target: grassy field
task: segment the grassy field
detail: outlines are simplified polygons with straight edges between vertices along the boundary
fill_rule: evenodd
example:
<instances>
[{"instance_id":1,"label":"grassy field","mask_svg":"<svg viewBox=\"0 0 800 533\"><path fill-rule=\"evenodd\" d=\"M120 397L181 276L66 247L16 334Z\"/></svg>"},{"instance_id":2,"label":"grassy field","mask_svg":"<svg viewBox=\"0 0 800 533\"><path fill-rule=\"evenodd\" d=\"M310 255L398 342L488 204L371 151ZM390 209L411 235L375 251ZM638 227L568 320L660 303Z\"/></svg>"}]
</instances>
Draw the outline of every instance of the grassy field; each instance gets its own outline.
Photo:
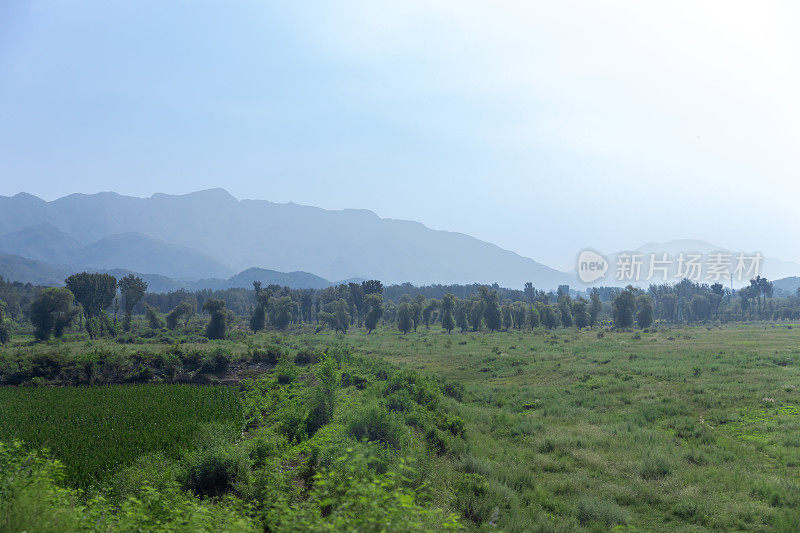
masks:
<instances>
[{"instance_id":1,"label":"grassy field","mask_svg":"<svg viewBox=\"0 0 800 533\"><path fill-rule=\"evenodd\" d=\"M462 419L464 438L455 439L429 461L436 506L459 513L465 524L479 530L605 530L616 526L646 531L761 530L800 530L800 328L783 325L657 328L645 332L597 330L520 331L447 335L434 327L405 335L383 328L368 335L358 330L343 336L327 332L262 333L239 342L223 341L196 346L201 360L221 349L236 353L230 366L251 373L272 372L264 354L273 346L293 356L278 371L302 377L305 367L289 368L302 354L334 345L348 345L354 353L434 377L445 392L439 412ZM118 454L124 463L137 453L186 445L185 435L198 418L235 420L240 416L229 389L176 386L117 386L94 388L0 388L0 440L19 435L38 446L47 445L63 456L75 473L89 471ZM363 396L343 379L334 425L345 427ZM404 400L371 377L366 390L388 410L402 414L395 405ZM61 358L84 357L91 349L86 343L67 343L47 350L61 350ZM281 405L294 397L262 390L253 396L266 405ZM115 347L108 342L106 350L158 354L159 345ZM283 407L262 422L276 427L293 414ZM100 456L80 462L82 452L100 443ZM207 379L230 380L224 371ZM17 346L19 353L40 349ZM103 438L113 426L114 439ZM431 437L420 438L430 450ZM90 427L73 423L89 419ZM119 442L119 452L106 447ZM162 352L176 348L161 345ZM415 423L406 411L405 421Z\"/></svg>"},{"instance_id":2,"label":"grassy field","mask_svg":"<svg viewBox=\"0 0 800 533\"><path fill-rule=\"evenodd\" d=\"M479 474L488 480L493 500L483 511L505 528L523 530L543 520L560 527L576 525L603 527L623 524L647 530L703 529L796 530L800 525L800 409L800 328L785 325L654 330L650 333L580 331L443 334L433 329L404 336L398 333L350 334L346 339L357 351L463 384L468 392L458 410L466 422L469 453L453 459L455 469Z\"/></svg>"},{"instance_id":3,"label":"grassy field","mask_svg":"<svg viewBox=\"0 0 800 533\"><path fill-rule=\"evenodd\" d=\"M163 385L121 385L90 387L48 387L0 388L0 441L18 439L35 448L47 448L67 466L67 482L82 488L105 480L142 455L159 452L173 459L191 443L199 427L212 423L226 424L240 430L243 424L241 408L235 388L214 386Z\"/></svg>"}]
</instances>

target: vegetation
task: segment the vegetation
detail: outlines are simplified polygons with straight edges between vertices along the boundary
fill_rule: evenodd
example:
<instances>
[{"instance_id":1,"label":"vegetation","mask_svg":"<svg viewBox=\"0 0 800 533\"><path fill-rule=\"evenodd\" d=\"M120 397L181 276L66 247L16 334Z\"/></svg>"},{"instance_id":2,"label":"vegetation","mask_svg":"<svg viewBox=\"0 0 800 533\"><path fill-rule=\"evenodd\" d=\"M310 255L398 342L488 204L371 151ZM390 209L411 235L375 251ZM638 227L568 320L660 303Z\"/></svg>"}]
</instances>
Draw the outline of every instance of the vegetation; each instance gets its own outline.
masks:
<instances>
[{"instance_id":1,"label":"vegetation","mask_svg":"<svg viewBox=\"0 0 800 533\"><path fill-rule=\"evenodd\" d=\"M13 333L0 352L0 530L186 529L209 530L423 530L460 529L517 531L558 530L797 530L800 525L800 486L791 473L800 464L797 325L787 320L798 297L769 295L768 283L755 280L759 295L734 297L719 288L687 283L645 291L633 287L573 295L566 286L549 295L527 285L520 300L502 299L499 288L482 287L466 300L448 292L437 298L408 294L396 302L382 296L380 283L347 284L320 291L291 292L275 286L248 291L251 308L236 314L222 300L184 292L171 295L166 327L146 295L132 313L128 332L118 333L109 319L102 331L90 331L107 310L74 324L83 306L74 305L69 289L5 290L20 301L32 294L31 310L4 320ZM734 323L745 300L755 321ZM199 300L207 314L195 315Z\"/></svg>"}]
</instances>

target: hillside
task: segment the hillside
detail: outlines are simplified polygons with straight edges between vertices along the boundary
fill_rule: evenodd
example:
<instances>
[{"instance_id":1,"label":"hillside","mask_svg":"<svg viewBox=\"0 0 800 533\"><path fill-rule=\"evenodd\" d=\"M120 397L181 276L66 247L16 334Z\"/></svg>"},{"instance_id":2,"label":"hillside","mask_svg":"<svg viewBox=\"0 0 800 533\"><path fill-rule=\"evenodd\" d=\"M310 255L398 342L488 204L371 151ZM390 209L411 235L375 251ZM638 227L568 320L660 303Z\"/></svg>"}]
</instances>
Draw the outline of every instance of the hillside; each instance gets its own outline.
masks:
<instances>
[{"instance_id":1,"label":"hillside","mask_svg":"<svg viewBox=\"0 0 800 533\"><path fill-rule=\"evenodd\" d=\"M138 233L167 243L192 249L238 271L255 266L282 272L306 271L326 279L375 278L385 282L446 283L497 282L505 286L520 287L528 280L538 287L547 288L574 281L573 276L547 267L528 258L460 233L433 230L417 222L381 218L367 210L330 211L314 207L253 200L238 200L220 188L178 196L156 194L148 198L127 197L115 193L75 194L49 202L27 194L0 198L0 234L18 231L46 222L80 242L95 242L112 235ZM204 277L219 277L210 272ZM128 264L113 267L131 268ZM136 269L153 272L152 268Z\"/></svg>"}]
</instances>

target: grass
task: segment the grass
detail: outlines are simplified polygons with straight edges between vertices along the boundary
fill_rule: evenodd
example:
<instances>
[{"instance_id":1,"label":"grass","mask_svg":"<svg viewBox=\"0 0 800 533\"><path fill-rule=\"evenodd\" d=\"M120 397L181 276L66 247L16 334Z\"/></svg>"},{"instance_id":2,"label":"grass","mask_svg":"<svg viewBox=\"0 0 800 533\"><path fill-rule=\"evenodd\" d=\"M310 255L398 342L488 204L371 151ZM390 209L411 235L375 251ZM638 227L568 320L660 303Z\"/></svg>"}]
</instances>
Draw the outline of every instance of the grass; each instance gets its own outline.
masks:
<instances>
[{"instance_id":1,"label":"grass","mask_svg":"<svg viewBox=\"0 0 800 533\"><path fill-rule=\"evenodd\" d=\"M161 453L169 457L177 457L192 441L199 427L214 422L229 425L241 430L242 415L236 391L231 387L175 385L126 385L71 388L28 387L24 388L0 387L0 441L22 440L31 447L48 449L66 465L68 483L83 488L106 479L141 456L150 453Z\"/></svg>"},{"instance_id":2,"label":"grass","mask_svg":"<svg viewBox=\"0 0 800 533\"><path fill-rule=\"evenodd\" d=\"M443 392L432 417L417 406L428 405L430 394L401 373L387 382L356 366L342 371L341 382L348 392L341 396L335 421L346 434L384 444L390 442L422 452L413 443L421 443L432 453L434 500L442 508L456 510L469 527L510 531L563 530L605 530L616 527L650 531L701 530L796 531L800 529L800 408L800 328L783 325L730 325L721 327L654 328L645 332L573 330L446 334L434 327L405 335L382 327L370 334L355 330L343 335L300 327L286 334L269 333L247 336L244 340L182 345L183 371L190 368L186 354L199 349L203 358L221 348L232 354L232 367L246 363L259 372L272 372L273 365L261 366L253 354L273 348L289 354L320 353L332 346L348 345L354 353L434 378ZM289 436L308 432L295 388L305 383L308 360L278 361L274 378L286 391L267 394L263 408L255 409L264 424L277 427ZM96 350L85 343L69 342L42 347L18 345L11 349L33 361L39 348L60 353L59 357L81 359ZM151 342L143 345L105 343L104 350L157 355L173 348ZM13 393L42 394L54 389L0 389L0 414ZM362 403L362 390L378 396L388 413ZM391 430L392 422L404 419L414 430L414 436ZM0 439L6 438L5 418L0 415ZM278 414L270 414L269 405L285 405ZM92 395L91 389L73 389L75 395Z\"/></svg>"}]
</instances>

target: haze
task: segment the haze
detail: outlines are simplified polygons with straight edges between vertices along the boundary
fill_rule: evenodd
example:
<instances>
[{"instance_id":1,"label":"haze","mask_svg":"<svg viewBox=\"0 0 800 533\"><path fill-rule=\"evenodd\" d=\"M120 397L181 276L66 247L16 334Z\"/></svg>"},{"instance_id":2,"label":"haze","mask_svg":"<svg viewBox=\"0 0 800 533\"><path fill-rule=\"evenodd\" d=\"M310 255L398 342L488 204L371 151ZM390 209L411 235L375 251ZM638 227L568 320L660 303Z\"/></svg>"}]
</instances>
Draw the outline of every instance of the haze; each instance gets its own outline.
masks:
<instances>
[{"instance_id":1,"label":"haze","mask_svg":"<svg viewBox=\"0 0 800 533\"><path fill-rule=\"evenodd\" d=\"M680 2L670 4L559 2L518 5L465 2L342 2L326 5L301 1L276 7L259 2L34 2L3 2L0 15L0 195L28 192L49 200L75 192L113 191L138 196L223 187L238 197L339 208L368 208L385 217L417 220L435 228L464 232L558 268L571 268L577 250L588 246L608 252L676 238L700 238L731 249L754 250L789 260L800 260L791 232L800 222L797 209L800 132L800 75L797 68L799 10L792 3Z\"/></svg>"}]
</instances>

